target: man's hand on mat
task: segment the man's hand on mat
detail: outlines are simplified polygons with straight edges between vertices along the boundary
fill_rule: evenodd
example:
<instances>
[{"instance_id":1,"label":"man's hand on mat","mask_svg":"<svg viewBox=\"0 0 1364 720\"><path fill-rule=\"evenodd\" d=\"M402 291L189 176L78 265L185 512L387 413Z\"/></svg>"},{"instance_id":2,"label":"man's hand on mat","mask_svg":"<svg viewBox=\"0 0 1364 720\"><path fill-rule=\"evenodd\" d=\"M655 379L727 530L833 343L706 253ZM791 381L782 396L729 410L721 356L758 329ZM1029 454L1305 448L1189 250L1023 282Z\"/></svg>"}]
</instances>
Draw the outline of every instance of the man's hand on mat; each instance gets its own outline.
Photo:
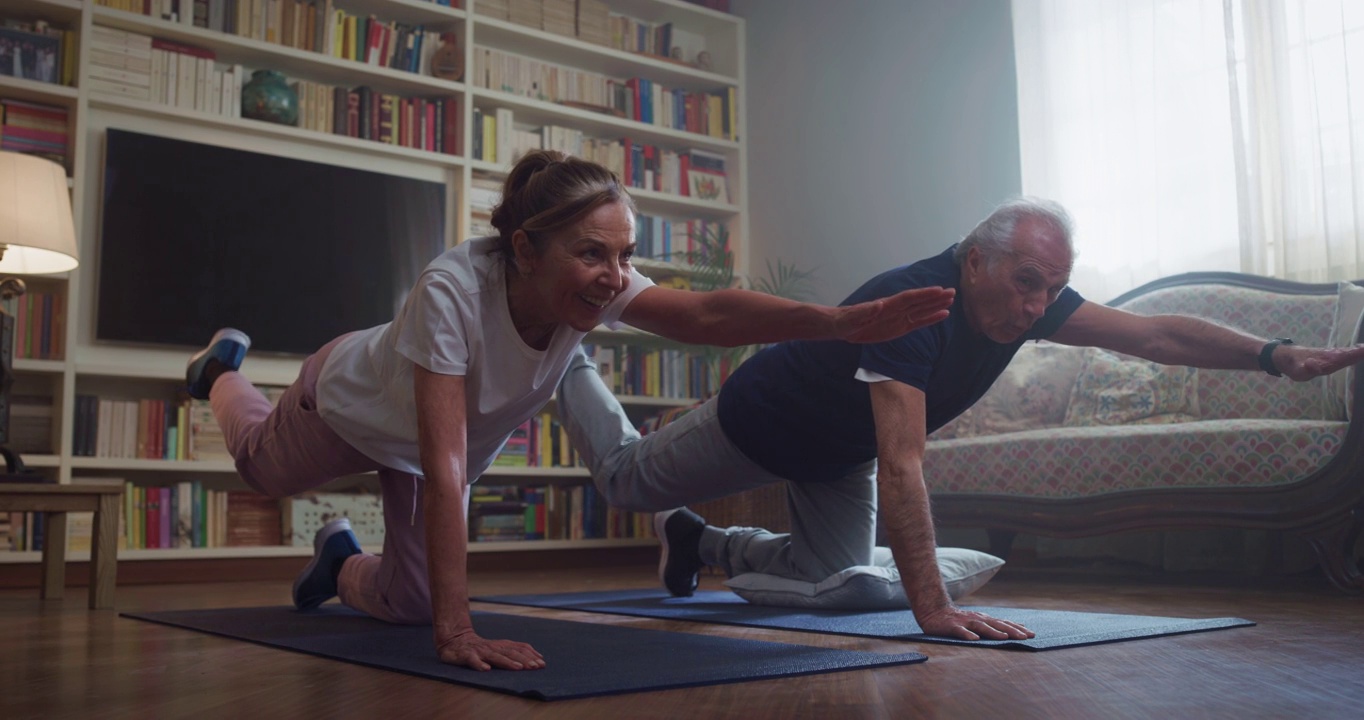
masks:
<instances>
[{"instance_id":1,"label":"man's hand on mat","mask_svg":"<svg viewBox=\"0 0 1364 720\"><path fill-rule=\"evenodd\" d=\"M979 612L963 610L952 604L939 610L923 614L915 613L915 618L925 634L942 637L950 637L967 640L1021 640L1034 638L1035 634L1022 625L1010 621L994 618Z\"/></svg>"},{"instance_id":2,"label":"man's hand on mat","mask_svg":"<svg viewBox=\"0 0 1364 720\"><path fill-rule=\"evenodd\" d=\"M912 331L938 322L946 318L955 295L955 290L935 287L906 290L892 296L844 307L838 308L839 314L836 318L836 338L855 343L870 343L887 341L901 336Z\"/></svg>"},{"instance_id":3,"label":"man's hand on mat","mask_svg":"<svg viewBox=\"0 0 1364 720\"><path fill-rule=\"evenodd\" d=\"M1360 362L1364 362L1364 343L1352 347L1332 348L1319 348L1299 346L1281 345L1274 351L1273 360L1278 369L1286 376L1298 382L1308 381L1324 375L1328 375Z\"/></svg>"},{"instance_id":4,"label":"man's hand on mat","mask_svg":"<svg viewBox=\"0 0 1364 720\"><path fill-rule=\"evenodd\" d=\"M544 657L529 644L507 640L490 640L481 638L469 629L439 644L437 648L440 660L445 663L465 666L476 670L485 671L494 668L514 670L544 668Z\"/></svg>"}]
</instances>

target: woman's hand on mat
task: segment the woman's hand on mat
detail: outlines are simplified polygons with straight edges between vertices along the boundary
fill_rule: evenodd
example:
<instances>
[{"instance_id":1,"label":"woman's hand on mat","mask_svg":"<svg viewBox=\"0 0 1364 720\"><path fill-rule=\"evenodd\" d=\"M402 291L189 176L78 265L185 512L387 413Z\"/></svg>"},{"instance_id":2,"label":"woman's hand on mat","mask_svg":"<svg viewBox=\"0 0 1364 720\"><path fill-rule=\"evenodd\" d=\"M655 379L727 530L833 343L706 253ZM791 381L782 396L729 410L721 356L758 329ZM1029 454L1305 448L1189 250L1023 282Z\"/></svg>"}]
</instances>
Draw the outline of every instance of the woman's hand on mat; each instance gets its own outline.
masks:
<instances>
[{"instance_id":1,"label":"woman's hand on mat","mask_svg":"<svg viewBox=\"0 0 1364 720\"><path fill-rule=\"evenodd\" d=\"M1021 625L1013 622L992 617L979 612L963 610L953 605L949 605L941 609L923 614L915 613L915 618L925 634L942 637L950 637L967 640L1020 640L1033 638L1036 634Z\"/></svg>"},{"instance_id":2,"label":"woman's hand on mat","mask_svg":"<svg viewBox=\"0 0 1364 720\"><path fill-rule=\"evenodd\" d=\"M490 640L481 638L471 630L467 630L442 642L438 641L437 648L440 660L445 663L465 666L476 670L485 671L494 668L515 670L544 668L544 657L529 644L507 640Z\"/></svg>"},{"instance_id":3,"label":"woman's hand on mat","mask_svg":"<svg viewBox=\"0 0 1364 720\"><path fill-rule=\"evenodd\" d=\"M906 290L892 296L839 308L835 334L837 338L853 343L873 343L894 339L914 330L936 323L946 318L956 290L934 287Z\"/></svg>"}]
</instances>

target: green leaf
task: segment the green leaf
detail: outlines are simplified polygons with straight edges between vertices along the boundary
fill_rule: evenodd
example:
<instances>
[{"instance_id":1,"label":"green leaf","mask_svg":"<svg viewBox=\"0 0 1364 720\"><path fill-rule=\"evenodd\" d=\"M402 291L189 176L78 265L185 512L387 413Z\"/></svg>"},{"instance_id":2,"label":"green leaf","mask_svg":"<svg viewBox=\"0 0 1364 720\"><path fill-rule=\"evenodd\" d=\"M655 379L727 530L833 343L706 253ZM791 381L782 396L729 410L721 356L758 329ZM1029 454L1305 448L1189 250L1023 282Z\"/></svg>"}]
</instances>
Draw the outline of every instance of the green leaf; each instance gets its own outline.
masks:
<instances>
[{"instance_id":1,"label":"green leaf","mask_svg":"<svg viewBox=\"0 0 1364 720\"><path fill-rule=\"evenodd\" d=\"M674 254L672 259L680 258L692 267L690 279L692 290L702 292L735 287L733 254L729 246L729 230L725 225L718 225L693 239L693 250ZM768 260L766 276L752 279L750 285L752 290L797 301L807 301L813 297L813 271L798 269L794 264L778 260L775 264ZM746 346L727 348L703 345L698 347L697 354L704 358L714 387L719 387L719 373L726 364L733 369L758 350L759 346Z\"/></svg>"}]
</instances>

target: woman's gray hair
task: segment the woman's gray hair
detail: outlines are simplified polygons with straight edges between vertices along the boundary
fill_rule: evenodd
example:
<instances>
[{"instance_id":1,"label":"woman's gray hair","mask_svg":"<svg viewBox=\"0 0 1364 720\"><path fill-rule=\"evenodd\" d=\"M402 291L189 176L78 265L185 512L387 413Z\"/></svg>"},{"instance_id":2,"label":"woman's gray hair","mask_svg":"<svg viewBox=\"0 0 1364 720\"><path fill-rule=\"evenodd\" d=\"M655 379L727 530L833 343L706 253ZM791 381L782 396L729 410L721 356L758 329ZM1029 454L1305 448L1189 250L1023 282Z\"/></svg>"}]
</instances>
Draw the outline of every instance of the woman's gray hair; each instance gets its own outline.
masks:
<instances>
[{"instance_id":1,"label":"woman's gray hair","mask_svg":"<svg viewBox=\"0 0 1364 720\"><path fill-rule=\"evenodd\" d=\"M1069 214L1059 203L1041 198L1025 196L1010 200L1000 205L974 228L957 246L954 252L954 259L959 266L973 247L979 247L989 262L1001 257L1011 249L1017 224L1021 219L1032 218L1044 222L1055 232L1060 234L1074 256L1073 222Z\"/></svg>"}]
</instances>

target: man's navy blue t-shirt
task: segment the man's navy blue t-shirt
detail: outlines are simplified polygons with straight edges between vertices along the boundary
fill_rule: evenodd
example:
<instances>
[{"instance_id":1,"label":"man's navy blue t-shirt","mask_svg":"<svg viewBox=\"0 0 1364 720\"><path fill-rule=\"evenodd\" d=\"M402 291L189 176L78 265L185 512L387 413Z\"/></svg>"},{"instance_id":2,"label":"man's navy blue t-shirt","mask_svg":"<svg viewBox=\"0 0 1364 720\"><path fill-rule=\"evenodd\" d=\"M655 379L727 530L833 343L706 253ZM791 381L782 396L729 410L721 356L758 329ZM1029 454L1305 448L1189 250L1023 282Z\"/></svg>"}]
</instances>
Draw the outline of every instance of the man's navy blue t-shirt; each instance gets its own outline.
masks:
<instances>
[{"instance_id":1,"label":"man's navy blue t-shirt","mask_svg":"<svg viewBox=\"0 0 1364 720\"><path fill-rule=\"evenodd\" d=\"M727 437L748 457L772 473L794 481L836 480L876 456L876 436L868 384L854 377L860 368L903 382L926 393L926 430L931 433L973 405L990 387L1025 341L1051 336L1084 301L1080 295L1067 287L1026 335L1010 344L999 344L970 329L959 290L948 319L880 344L855 344L842 341L795 341L770 346L742 364L723 386L718 401L718 418ZM960 289L960 271L950 249L937 256L889 271L871 279L844 301L845 306L892 295L907 289L937 286Z\"/></svg>"}]
</instances>

